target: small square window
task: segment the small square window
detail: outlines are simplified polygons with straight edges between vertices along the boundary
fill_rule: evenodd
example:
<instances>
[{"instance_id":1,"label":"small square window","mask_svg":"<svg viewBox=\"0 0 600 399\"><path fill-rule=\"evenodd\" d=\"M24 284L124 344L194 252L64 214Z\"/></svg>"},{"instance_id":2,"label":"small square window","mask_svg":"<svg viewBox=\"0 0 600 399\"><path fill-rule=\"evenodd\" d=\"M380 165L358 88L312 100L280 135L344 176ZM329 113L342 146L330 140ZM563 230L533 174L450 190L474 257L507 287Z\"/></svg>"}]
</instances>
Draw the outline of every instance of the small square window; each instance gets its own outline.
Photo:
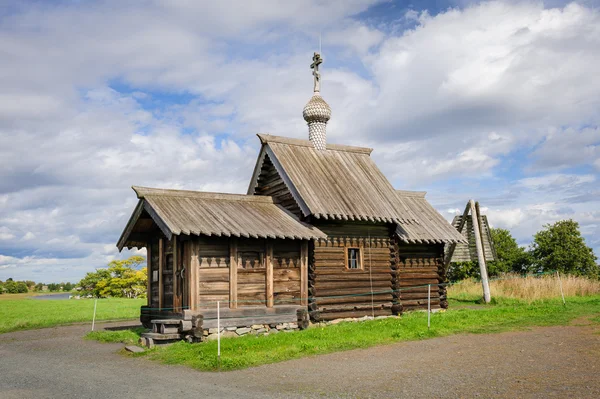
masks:
<instances>
[{"instance_id":1,"label":"small square window","mask_svg":"<svg viewBox=\"0 0 600 399\"><path fill-rule=\"evenodd\" d=\"M354 270L362 268L361 264L360 249L358 248L348 248L347 251L347 265L348 269Z\"/></svg>"}]
</instances>

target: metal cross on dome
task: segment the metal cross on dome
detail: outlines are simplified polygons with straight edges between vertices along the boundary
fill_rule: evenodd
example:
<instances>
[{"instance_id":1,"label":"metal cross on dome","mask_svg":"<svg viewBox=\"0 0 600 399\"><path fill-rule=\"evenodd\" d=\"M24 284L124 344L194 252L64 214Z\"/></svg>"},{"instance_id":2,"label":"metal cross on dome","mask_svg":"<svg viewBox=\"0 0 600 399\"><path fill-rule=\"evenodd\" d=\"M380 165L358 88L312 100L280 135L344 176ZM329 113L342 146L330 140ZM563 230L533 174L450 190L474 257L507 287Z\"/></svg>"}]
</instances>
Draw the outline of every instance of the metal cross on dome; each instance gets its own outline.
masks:
<instances>
[{"instance_id":1,"label":"metal cross on dome","mask_svg":"<svg viewBox=\"0 0 600 399\"><path fill-rule=\"evenodd\" d=\"M316 52L315 52L312 58L313 62L310 66L311 69L313 69L314 83L314 92L320 92L320 74L318 70L319 66L323 61L320 54Z\"/></svg>"}]
</instances>

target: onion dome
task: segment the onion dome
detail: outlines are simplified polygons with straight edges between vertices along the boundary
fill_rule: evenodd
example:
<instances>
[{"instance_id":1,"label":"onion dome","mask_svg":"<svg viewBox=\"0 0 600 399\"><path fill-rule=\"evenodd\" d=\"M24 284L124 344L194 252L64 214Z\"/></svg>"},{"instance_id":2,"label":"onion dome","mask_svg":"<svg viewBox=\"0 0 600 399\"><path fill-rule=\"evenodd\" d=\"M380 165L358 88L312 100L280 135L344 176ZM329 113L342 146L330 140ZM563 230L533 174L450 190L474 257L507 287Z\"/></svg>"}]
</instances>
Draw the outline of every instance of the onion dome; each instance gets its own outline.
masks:
<instances>
[{"instance_id":1,"label":"onion dome","mask_svg":"<svg viewBox=\"0 0 600 399\"><path fill-rule=\"evenodd\" d=\"M326 123L330 120L331 116L331 109L328 103L321 97L319 93L315 93L309 101L305 106L303 110L303 118L307 123L316 122Z\"/></svg>"}]
</instances>

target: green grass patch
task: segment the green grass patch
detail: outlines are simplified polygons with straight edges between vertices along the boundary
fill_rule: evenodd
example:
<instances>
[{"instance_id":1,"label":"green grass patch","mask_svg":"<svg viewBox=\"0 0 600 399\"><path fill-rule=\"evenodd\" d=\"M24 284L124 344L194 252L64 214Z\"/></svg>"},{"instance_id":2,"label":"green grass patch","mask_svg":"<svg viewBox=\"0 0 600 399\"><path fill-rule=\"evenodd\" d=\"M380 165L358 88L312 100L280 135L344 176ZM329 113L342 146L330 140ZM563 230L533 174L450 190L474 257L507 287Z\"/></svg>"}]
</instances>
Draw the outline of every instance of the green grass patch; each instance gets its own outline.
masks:
<instances>
[{"instance_id":1,"label":"green grass patch","mask_svg":"<svg viewBox=\"0 0 600 399\"><path fill-rule=\"evenodd\" d=\"M29 298L22 298L18 299L8 299L0 301L0 333L22 330L48 327L79 322L92 322L94 306L94 300L90 299L70 300L40 300ZM97 305L96 320L134 319L139 317L141 306L146 303L146 299L134 299L108 298L98 300Z\"/></svg>"},{"instance_id":2,"label":"green grass patch","mask_svg":"<svg viewBox=\"0 0 600 399\"><path fill-rule=\"evenodd\" d=\"M239 369L315 355L405 341L418 340L463 333L478 334L522 329L534 326L566 325L572 320L579 317L600 317L600 295L590 297L573 297L568 299L567 307L563 307L561 300L551 300L536 302L530 304L512 299L498 299L496 305L477 305L473 299L465 299L461 303L465 308L431 314L431 329L427 330L427 314L423 312L415 312L404 314L401 319L394 318L354 323L342 323L325 327L319 327L292 333L282 333L266 336L247 336L239 338L223 339L221 343L221 370ZM167 347L148 351L142 355L166 364L182 364L199 370L212 371L217 369L217 345L216 340L199 344L191 344L180 342ZM113 332L105 332L96 334L94 339L114 339L112 338L98 338Z\"/></svg>"},{"instance_id":3,"label":"green grass patch","mask_svg":"<svg viewBox=\"0 0 600 399\"><path fill-rule=\"evenodd\" d=\"M144 331L148 331L142 327L136 327L134 328L125 329L119 330L112 330L96 331L90 332L86 334L85 339L94 340L105 343L116 343L133 344L137 344L139 338Z\"/></svg>"}]
</instances>

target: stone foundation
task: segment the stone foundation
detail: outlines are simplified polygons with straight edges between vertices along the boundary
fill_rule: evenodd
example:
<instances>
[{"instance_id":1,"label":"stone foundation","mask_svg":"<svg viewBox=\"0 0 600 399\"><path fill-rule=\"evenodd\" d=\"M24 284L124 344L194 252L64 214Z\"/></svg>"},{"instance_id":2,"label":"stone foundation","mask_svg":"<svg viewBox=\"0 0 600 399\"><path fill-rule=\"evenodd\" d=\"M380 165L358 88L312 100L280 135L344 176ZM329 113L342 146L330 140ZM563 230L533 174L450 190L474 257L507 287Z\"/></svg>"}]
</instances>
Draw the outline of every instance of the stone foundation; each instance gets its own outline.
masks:
<instances>
[{"instance_id":1,"label":"stone foundation","mask_svg":"<svg viewBox=\"0 0 600 399\"><path fill-rule=\"evenodd\" d=\"M233 338L248 335L271 335L283 332L290 332L299 330L299 327L297 323L282 323L280 324L258 324L247 327L223 327L220 329L221 333L221 338ZM218 329L216 328L203 329L203 336L202 341L207 341L216 340L218 336Z\"/></svg>"}]
</instances>

